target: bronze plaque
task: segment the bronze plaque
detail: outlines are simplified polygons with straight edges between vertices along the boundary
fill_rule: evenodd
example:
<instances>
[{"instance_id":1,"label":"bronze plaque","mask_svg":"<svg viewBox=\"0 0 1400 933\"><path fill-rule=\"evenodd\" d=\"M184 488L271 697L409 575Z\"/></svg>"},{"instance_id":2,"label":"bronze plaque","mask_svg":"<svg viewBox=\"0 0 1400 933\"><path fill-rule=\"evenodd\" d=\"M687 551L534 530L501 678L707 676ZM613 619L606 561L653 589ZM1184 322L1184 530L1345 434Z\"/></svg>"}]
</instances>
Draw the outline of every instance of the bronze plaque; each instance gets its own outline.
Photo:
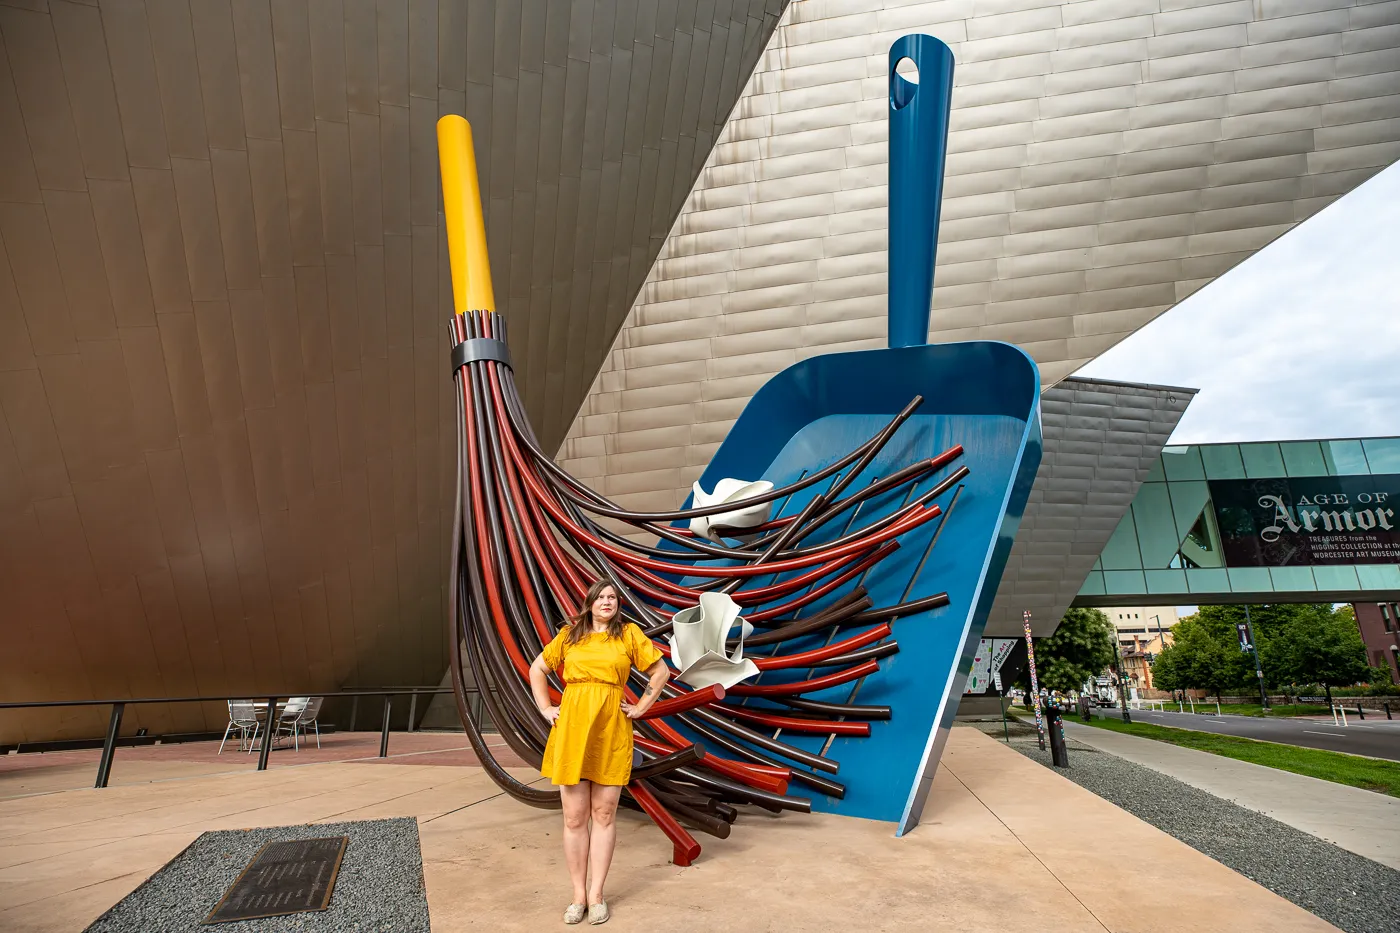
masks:
<instances>
[{"instance_id":1,"label":"bronze plaque","mask_svg":"<svg viewBox=\"0 0 1400 933\"><path fill-rule=\"evenodd\" d=\"M312 911L321 911L328 907L348 839L347 835L323 838L288 840L268 843L256 854L203 923L212 924Z\"/></svg>"}]
</instances>

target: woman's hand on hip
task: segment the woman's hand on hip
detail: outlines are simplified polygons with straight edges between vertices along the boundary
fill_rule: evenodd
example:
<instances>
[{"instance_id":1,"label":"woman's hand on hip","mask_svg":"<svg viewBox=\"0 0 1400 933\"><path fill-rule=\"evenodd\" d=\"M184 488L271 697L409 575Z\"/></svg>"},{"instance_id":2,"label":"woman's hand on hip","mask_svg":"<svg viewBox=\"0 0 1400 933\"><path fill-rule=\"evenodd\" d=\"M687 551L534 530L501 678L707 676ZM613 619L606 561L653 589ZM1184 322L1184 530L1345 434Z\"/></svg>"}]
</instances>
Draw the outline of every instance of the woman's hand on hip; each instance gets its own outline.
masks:
<instances>
[{"instance_id":1,"label":"woman's hand on hip","mask_svg":"<svg viewBox=\"0 0 1400 933\"><path fill-rule=\"evenodd\" d=\"M541 714L552 727L560 715L560 711L558 706L551 705L545 707L540 710Z\"/></svg>"},{"instance_id":2,"label":"woman's hand on hip","mask_svg":"<svg viewBox=\"0 0 1400 933\"><path fill-rule=\"evenodd\" d=\"M621 704L622 710L627 717L632 720L637 720L644 717L649 706L649 704L645 706L639 703L634 704L624 700Z\"/></svg>"}]
</instances>

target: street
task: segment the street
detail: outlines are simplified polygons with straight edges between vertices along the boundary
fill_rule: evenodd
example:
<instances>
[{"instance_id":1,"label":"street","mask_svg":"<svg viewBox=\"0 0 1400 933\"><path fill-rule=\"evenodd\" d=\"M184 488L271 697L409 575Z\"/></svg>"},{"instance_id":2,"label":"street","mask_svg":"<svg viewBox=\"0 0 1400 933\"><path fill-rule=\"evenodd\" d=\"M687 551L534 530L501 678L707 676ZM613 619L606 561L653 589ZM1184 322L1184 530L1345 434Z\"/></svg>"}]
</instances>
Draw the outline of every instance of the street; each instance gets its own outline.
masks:
<instances>
[{"instance_id":1,"label":"street","mask_svg":"<svg viewBox=\"0 0 1400 933\"><path fill-rule=\"evenodd\" d=\"M1266 718L1225 714L1221 716L1147 710L1129 710L1133 721L1255 739L1400 761L1400 719L1387 721L1383 712L1369 713L1364 721L1358 720L1352 711L1347 714L1348 726L1334 725L1330 719ZM1121 718L1121 709L1115 708L1095 708L1095 715L1108 718Z\"/></svg>"}]
</instances>

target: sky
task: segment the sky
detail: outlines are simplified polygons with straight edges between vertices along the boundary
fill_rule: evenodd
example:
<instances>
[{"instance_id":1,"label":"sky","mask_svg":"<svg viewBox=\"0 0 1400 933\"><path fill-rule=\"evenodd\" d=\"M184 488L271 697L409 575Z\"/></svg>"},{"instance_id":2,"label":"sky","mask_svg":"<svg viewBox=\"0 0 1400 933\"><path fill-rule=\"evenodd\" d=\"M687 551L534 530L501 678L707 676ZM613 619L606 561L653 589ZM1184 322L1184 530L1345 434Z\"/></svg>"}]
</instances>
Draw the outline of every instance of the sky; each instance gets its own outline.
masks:
<instances>
[{"instance_id":1,"label":"sky","mask_svg":"<svg viewBox=\"0 0 1400 933\"><path fill-rule=\"evenodd\" d=\"M1400 435L1400 166L1398 162L1341 198L1078 371L1077 375L1105 379L1200 388L1170 440L1176 444Z\"/></svg>"}]
</instances>

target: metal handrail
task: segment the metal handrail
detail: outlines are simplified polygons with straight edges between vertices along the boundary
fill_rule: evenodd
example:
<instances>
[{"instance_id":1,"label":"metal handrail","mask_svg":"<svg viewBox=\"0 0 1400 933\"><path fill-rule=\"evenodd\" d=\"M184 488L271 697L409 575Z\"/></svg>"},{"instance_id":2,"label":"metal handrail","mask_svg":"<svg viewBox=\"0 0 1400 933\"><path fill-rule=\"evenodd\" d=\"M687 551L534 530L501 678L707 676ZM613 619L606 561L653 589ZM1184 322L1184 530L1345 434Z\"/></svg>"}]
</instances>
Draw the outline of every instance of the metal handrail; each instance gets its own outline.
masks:
<instances>
[{"instance_id":1,"label":"metal handrail","mask_svg":"<svg viewBox=\"0 0 1400 933\"><path fill-rule=\"evenodd\" d=\"M388 757L389 727L393 696L411 696L409 719L411 729L418 696L452 694L452 688L434 687L407 687L369 690L279 692L274 695L236 695L189 697L146 697L125 699L0 702L0 710L37 708L111 706L112 710L95 781L94 788L107 787L124 710L127 704L226 702L236 700L248 700L267 703L268 721L258 759L257 771L266 771L271 747L269 736L274 728L277 702L284 697L307 696L326 698L377 696L385 697L379 757ZM476 692L472 687L467 692Z\"/></svg>"},{"instance_id":2,"label":"metal handrail","mask_svg":"<svg viewBox=\"0 0 1400 933\"><path fill-rule=\"evenodd\" d=\"M81 706L108 706L116 703L129 704L206 702L224 702L230 700L242 700L265 701L268 694L246 694L242 695L187 697L151 697L124 699L0 702L0 709ZM452 692L451 688L382 688L374 690L360 690L329 692L310 691L298 692L280 692L277 697L314 696L325 698L368 696L397 696L413 694L447 694Z\"/></svg>"}]
</instances>

